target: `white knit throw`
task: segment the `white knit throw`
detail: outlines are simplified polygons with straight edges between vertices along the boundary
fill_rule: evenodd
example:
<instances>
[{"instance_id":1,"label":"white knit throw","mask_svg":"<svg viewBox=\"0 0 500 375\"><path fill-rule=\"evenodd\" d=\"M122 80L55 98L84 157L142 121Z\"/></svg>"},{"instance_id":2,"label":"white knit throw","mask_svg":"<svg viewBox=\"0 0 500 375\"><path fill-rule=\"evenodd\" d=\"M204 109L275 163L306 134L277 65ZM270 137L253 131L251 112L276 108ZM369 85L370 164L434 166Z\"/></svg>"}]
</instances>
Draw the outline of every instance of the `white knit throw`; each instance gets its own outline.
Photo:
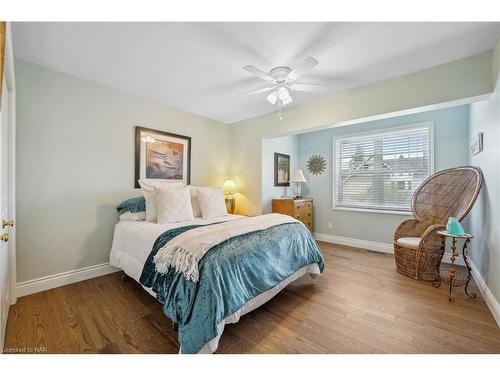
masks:
<instances>
[{"instance_id":1,"label":"white knit throw","mask_svg":"<svg viewBox=\"0 0 500 375\"><path fill-rule=\"evenodd\" d=\"M189 230L175 237L171 240L158 251L154 258L156 271L160 273L166 273L170 267L174 267L176 271L182 272L187 279L197 283L199 279L198 264L207 251L213 247L229 239L243 234L265 229L287 223L294 223L299 221L289 216L280 214L269 214L230 221L217 224L209 225Z\"/></svg>"}]
</instances>

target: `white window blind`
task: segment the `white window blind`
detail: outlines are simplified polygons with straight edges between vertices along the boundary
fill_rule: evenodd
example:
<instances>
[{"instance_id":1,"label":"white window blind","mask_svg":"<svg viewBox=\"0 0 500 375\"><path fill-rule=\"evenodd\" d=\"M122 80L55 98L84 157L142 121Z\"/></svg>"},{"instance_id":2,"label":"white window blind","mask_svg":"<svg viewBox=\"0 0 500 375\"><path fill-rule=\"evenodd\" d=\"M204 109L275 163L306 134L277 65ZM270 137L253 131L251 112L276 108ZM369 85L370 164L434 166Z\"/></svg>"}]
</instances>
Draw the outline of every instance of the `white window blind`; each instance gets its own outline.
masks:
<instances>
[{"instance_id":1,"label":"white window blind","mask_svg":"<svg viewBox=\"0 0 500 375\"><path fill-rule=\"evenodd\" d=\"M334 163L335 169L333 185L334 189L334 207L396 211L409 211L411 207L411 201L413 193L420 183L431 174L433 169L432 154L432 123L426 123L390 131L386 130L357 135L334 137Z\"/></svg>"}]
</instances>

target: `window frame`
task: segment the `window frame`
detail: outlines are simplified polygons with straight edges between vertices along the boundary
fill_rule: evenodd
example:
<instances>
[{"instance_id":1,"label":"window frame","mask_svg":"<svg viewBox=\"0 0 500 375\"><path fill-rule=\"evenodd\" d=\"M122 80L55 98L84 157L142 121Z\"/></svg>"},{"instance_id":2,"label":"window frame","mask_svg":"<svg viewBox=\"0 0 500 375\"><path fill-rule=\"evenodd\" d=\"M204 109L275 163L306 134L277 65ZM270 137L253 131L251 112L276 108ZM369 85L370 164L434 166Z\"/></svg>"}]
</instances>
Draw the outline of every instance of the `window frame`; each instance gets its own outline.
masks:
<instances>
[{"instance_id":1,"label":"window frame","mask_svg":"<svg viewBox=\"0 0 500 375\"><path fill-rule=\"evenodd\" d=\"M429 153L430 175L434 174L434 122L429 121L398 126L381 128L381 129L337 135L332 137L332 203L332 209L342 211L362 212L381 213L386 214L401 215L405 216L412 215L411 205L408 210L399 210L379 208L378 207L346 205L343 204L339 205L336 202L336 180L337 176L336 151L336 144L337 140L374 135L375 134L379 134L390 133L409 129L427 127L429 134Z\"/></svg>"}]
</instances>

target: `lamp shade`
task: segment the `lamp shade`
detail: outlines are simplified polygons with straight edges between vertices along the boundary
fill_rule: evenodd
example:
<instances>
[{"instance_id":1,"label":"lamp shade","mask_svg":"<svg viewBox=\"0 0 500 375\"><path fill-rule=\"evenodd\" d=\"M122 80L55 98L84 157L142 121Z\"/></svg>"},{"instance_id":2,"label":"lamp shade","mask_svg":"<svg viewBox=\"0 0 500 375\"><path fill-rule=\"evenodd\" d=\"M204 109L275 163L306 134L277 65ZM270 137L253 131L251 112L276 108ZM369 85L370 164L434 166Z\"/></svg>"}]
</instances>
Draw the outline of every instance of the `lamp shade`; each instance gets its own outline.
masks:
<instances>
[{"instance_id":1,"label":"lamp shade","mask_svg":"<svg viewBox=\"0 0 500 375\"><path fill-rule=\"evenodd\" d=\"M226 180L223 185L223 190L225 194L233 194L237 192L236 184L235 184L233 180Z\"/></svg>"},{"instance_id":2,"label":"lamp shade","mask_svg":"<svg viewBox=\"0 0 500 375\"><path fill-rule=\"evenodd\" d=\"M297 169L299 170L296 170L293 177L290 181L291 182L307 182L307 180L305 178L301 169Z\"/></svg>"}]
</instances>

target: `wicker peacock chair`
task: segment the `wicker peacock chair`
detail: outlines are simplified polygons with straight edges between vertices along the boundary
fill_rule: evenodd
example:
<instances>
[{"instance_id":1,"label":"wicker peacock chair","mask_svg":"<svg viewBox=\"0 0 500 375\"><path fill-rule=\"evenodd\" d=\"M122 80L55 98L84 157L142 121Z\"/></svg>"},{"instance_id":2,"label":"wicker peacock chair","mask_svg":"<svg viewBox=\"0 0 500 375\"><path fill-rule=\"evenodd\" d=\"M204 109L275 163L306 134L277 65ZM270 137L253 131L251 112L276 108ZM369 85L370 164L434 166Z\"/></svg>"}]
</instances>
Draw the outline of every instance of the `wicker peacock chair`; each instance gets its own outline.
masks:
<instances>
[{"instance_id":1,"label":"wicker peacock chair","mask_svg":"<svg viewBox=\"0 0 500 375\"><path fill-rule=\"evenodd\" d=\"M437 232L445 228L449 217L455 217L461 221L468 213L472 207L480 191L483 180L482 172L476 167L464 166L440 171L427 178L415 191L412 201L412 210L414 218L403 221L396 230L394 236L394 251L397 270L401 274L418 280L433 281L438 279L440 263L444 253L444 244Z\"/></svg>"}]
</instances>

